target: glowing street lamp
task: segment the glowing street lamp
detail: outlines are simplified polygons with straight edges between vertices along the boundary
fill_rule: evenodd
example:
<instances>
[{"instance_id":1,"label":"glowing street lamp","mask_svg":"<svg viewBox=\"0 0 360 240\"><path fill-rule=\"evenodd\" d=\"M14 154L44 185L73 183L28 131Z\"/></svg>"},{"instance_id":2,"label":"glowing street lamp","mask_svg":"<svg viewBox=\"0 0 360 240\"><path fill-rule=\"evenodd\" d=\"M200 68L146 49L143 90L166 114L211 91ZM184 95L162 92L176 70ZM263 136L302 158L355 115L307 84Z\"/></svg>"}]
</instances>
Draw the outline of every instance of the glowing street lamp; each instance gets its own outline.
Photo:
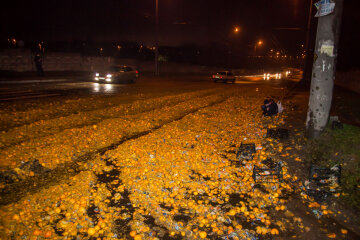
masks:
<instances>
[{"instance_id":1,"label":"glowing street lamp","mask_svg":"<svg viewBox=\"0 0 360 240\"><path fill-rule=\"evenodd\" d=\"M232 31L229 35L228 40L228 58L227 63L228 67L231 67L232 64L231 63L232 46L230 45L232 45L232 41L231 41L233 37L232 35L237 35L240 31L240 27L236 26L235 26Z\"/></svg>"},{"instance_id":2,"label":"glowing street lamp","mask_svg":"<svg viewBox=\"0 0 360 240\"><path fill-rule=\"evenodd\" d=\"M262 40L259 40L254 46L254 55L256 56L257 52L257 48L259 45L259 47L263 45L264 44Z\"/></svg>"}]
</instances>

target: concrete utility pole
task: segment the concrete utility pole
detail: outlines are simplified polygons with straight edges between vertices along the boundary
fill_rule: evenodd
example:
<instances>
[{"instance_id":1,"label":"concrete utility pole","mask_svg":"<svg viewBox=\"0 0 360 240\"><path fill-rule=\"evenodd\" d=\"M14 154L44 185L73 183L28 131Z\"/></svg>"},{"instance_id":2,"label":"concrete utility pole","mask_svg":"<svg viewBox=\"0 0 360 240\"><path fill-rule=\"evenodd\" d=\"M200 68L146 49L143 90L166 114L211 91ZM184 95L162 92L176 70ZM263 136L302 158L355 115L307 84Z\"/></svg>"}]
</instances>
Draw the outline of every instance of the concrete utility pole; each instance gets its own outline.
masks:
<instances>
[{"instance_id":1,"label":"concrete utility pole","mask_svg":"<svg viewBox=\"0 0 360 240\"><path fill-rule=\"evenodd\" d=\"M327 125L331 106L334 81L336 69L336 60L337 56L343 5L343 0L332 0L331 4L335 3L335 7L333 12L327 15L319 17L317 31L315 49L315 57L312 71L309 104L306 123L307 136L311 139L313 138L317 138ZM328 8L319 7L319 12ZM329 0L322 0L322 2L329 2Z\"/></svg>"}]
</instances>

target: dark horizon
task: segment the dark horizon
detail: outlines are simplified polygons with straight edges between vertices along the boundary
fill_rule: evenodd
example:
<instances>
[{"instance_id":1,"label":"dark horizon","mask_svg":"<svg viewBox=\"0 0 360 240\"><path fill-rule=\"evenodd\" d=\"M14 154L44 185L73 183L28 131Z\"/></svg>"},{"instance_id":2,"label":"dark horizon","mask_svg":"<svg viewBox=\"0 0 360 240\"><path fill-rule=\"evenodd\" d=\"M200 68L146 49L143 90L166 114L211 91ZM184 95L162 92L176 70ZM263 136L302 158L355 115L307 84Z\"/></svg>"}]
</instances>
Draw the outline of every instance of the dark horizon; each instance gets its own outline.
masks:
<instances>
[{"instance_id":1,"label":"dark horizon","mask_svg":"<svg viewBox=\"0 0 360 240\"><path fill-rule=\"evenodd\" d=\"M228 0L224 2L200 0L196 1L184 0L163 1L159 0L159 38L161 46L196 45L202 47L210 47L215 44L232 45L235 49L248 47L260 40L264 41L263 49L271 49L284 50L290 54L294 55L299 52L305 43L309 1L296 0L292 1L274 0L244 1ZM1 10L1 26L0 35L3 40L14 37L19 40L29 41L108 42L115 42L128 41L146 45L153 45L155 41L155 0L110 0L100 1L92 0L64 1L58 2L54 0L47 1L43 0L32 2L25 0L9 2ZM360 24L357 14L359 10L359 3L345 1L342 28L339 51L340 58L352 58L352 54L360 52L357 42L360 41L359 33L354 26ZM238 26L240 30L237 34L232 30ZM348 46L353 46L352 50Z\"/></svg>"},{"instance_id":2,"label":"dark horizon","mask_svg":"<svg viewBox=\"0 0 360 240\"><path fill-rule=\"evenodd\" d=\"M4 8L1 15L3 24L1 33L2 37L14 37L25 40L39 40L43 38L49 40L80 40L85 41L91 39L95 41L135 41L150 44L154 42L155 2L142 0L134 1L123 0L119 1L114 0L100 1L91 0L87 1L65 1L60 3L55 1L14 1ZM290 4L286 1L275 0L270 3L266 0L254 1L239 1L229 0L224 2L199 0L195 2L187 0L179 0L168 2L159 0L160 41L166 45L176 45L187 43L203 44L214 42L226 41L232 38L239 42L250 42L260 39L273 46L276 41L282 44L287 43L282 39L284 34L302 36L305 30L306 22L306 5L297 0ZM231 32L235 26L240 27L240 31L236 36ZM298 45L303 42L304 38L296 40ZM298 29L294 31L285 29Z\"/></svg>"}]
</instances>

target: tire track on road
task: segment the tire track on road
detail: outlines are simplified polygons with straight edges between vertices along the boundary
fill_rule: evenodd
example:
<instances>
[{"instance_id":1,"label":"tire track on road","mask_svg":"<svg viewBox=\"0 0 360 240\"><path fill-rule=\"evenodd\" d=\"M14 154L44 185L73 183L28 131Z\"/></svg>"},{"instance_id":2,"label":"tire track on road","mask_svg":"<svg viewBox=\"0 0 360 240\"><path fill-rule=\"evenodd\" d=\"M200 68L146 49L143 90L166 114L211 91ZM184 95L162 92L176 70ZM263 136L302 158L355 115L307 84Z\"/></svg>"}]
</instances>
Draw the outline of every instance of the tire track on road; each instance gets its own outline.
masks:
<instances>
[{"instance_id":1,"label":"tire track on road","mask_svg":"<svg viewBox=\"0 0 360 240\"><path fill-rule=\"evenodd\" d=\"M125 136L120 140L110 145L85 154L78 157L72 161L61 164L54 169L41 175L36 175L32 177L28 177L15 183L7 184L0 190L0 206L20 201L24 197L29 194L34 193L45 187L57 184L88 169L81 164L88 162L99 155L104 155L106 151L115 149L120 145L130 140L133 140L139 138L159 129L168 124L173 122L180 121L187 116L195 113L203 109L225 102L228 98L225 93L225 96L204 106L193 109L185 112L179 116L165 121L162 123L148 130L131 134L132 135Z\"/></svg>"},{"instance_id":2,"label":"tire track on road","mask_svg":"<svg viewBox=\"0 0 360 240\"><path fill-rule=\"evenodd\" d=\"M183 94L171 96L167 96L151 99L156 101L158 98L160 102L155 102L150 106L142 106L142 101L135 101L135 103L127 104L123 104L105 109L95 110L92 112L84 112L74 115L48 120L42 120L11 129L5 133L0 134L0 150L28 141L35 138L50 136L69 129L76 128L80 128L99 123L106 120L120 117L131 109L133 115L149 112L164 106L171 106L199 97L205 97L209 95L214 94L215 90L210 91L206 90L197 94L199 91ZM186 96L186 94L193 94L190 96ZM100 112L105 111L107 112Z\"/></svg>"},{"instance_id":3,"label":"tire track on road","mask_svg":"<svg viewBox=\"0 0 360 240\"><path fill-rule=\"evenodd\" d=\"M36 108L31 109L31 110L15 112L11 109L0 110L0 120L3 124L0 127L0 131L8 130L15 127L19 127L30 124L37 121L44 120L50 120L62 117L66 117L74 114L81 113L103 110L114 107L124 103L116 103L120 101L126 102L129 98L128 94L127 96L115 97L111 97L110 101L106 101L101 98L97 97L92 97L80 99L73 99L64 101L67 104L56 102L52 104L42 105ZM195 91L185 92L173 94L173 92L167 92L168 95L156 96L151 95L153 94L134 94L136 98L128 104L138 101L153 99L162 97L173 96L190 93ZM90 102L94 102L99 101L99 98L101 102L99 106L87 105L89 101ZM76 106L72 106L69 110L68 105L72 105L71 104ZM208 91L212 90L216 91L216 89L207 89ZM41 110L43 112L38 112Z\"/></svg>"}]
</instances>

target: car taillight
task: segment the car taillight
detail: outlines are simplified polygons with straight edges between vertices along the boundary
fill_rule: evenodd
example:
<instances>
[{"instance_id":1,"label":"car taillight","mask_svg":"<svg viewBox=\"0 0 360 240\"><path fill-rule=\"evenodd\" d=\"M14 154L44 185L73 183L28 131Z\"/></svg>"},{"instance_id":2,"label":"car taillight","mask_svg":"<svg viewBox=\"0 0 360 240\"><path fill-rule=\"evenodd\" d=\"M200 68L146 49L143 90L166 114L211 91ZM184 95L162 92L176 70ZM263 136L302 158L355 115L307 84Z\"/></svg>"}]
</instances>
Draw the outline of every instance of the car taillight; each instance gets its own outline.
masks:
<instances>
[{"instance_id":1,"label":"car taillight","mask_svg":"<svg viewBox=\"0 0 360 240\"><path fill-rule=\"evenodd\" d=\"M139 73L137 69L136 72L137 75Z\"/></svg>"}]
</instances>

